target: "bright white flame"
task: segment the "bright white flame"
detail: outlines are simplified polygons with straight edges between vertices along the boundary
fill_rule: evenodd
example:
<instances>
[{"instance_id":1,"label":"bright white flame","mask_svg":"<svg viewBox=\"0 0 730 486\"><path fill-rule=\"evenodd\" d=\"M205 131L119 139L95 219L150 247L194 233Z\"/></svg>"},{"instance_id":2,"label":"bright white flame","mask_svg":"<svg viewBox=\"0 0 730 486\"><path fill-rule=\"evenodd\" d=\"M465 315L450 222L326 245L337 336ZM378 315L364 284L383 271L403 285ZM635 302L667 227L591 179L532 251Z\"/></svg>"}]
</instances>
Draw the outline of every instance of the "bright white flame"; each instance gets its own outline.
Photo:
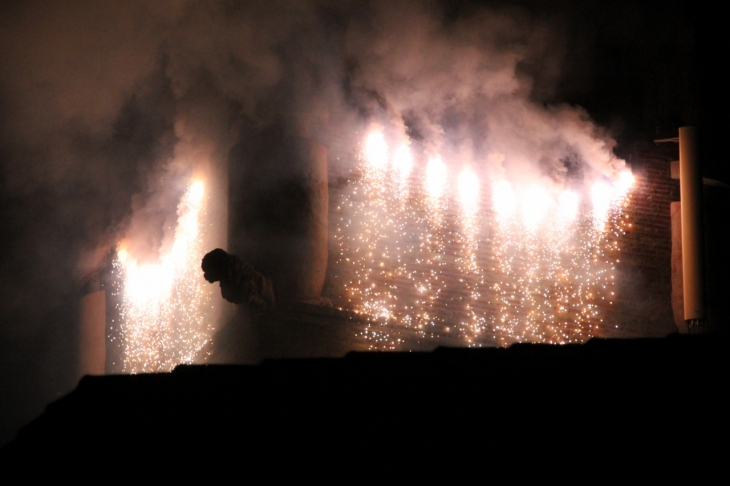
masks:
<instances>
[{"instance_id":1,"label":"bright white flame","mask_svg":"<svg viewBox=\"0 0 730 486\"><path fill-rule=\"evenodd\" d=\"M407 145L402 145L393 153L393 165L398 177L400 183L404 184L410 175L413 165L413 158L410 150Z\"/></svg>"},{"instance_id":2,"label":"bright white flame","mask_svg":"<svg viewBox=\"0 0 730 486\"><path fill-rule=\"evenodd\" d=\"M613 197L613 193L612 189L608 184L601 182L595 182L592 187L591 196L593 207L593 213L594 223L599 226L602 226L606 221Z\"/></svg>"},{"instance_id":3,"label":"bright white flame","mask_svg":"<svg viewBox=\"0 0 730 486\"><path fill-rule=\"evenodd\" d=\"M478 208L479 190L479 181L475 173L466 167L461 173L458 180L458 189L461 202L465 212L472 213L476 212Z\"/></svg>"},{"instance_id":4,"label":"bright white flame","mask_svg":"<svg viewBox=\"0 0 730 486\"><path fill-rule=\"evenodd\" d=\"M200 273L200 262L202 251L200 238L204 200L204 185L200 180L192 183L184 195L178 207L178 221L172 246L168 252L162 256L159 263L141 265L123 247L118 250L118 261L123 272L124 284L123 302L121 306L122 328L124 336L124 371L139 372L170 370L177 364L192 362L200 350L210 339L211 329L206 313L210 307L210 291L202 280Z\"/></svg>"},{"instance_id":5,"label":"bright white flame","mask_svg":"<svg viewBox=\"0 0 730 486\"><path fill-rule=\"evenodd\" d=\"M577 217L579 208L579 197L577 193L569 190L564 190L559 197L559 215L560 219L570 221L574 220Z\"/></svg>"},{"instance_id":6,"label":"bright white flame","mask_svg":"<svg viewBox=\"0 0 730 486\"><path fill-rule=\"evenodd\" d=\"M182 212L179 216L173 246L171 250L171 255L174 265L183 265L188 257L191 245L195 242L199 231L199 214L204 193L204 184L200 181L196 181L190 186L181 203Z\"/></svg>"},{"instance_id":7,"label":"bright white flame","mask_svg":"<svg viewBox=\"0 0 730 486\"><path fill-rule=\"evenodd\" d=\"M150 264L138 265L136 261L132 261L127 267L126 271L125 290L125 297L137 305L145 306L152 302L159 300L161 296L167 292L172 282L172 269L169 264Z\"/></svg>"},{"instance_id":8,"label":"bright white flame","mask_svg":"<svg viewBox=\"0 0 730 486\"><path fill-rule=\"evenodd\" d=\"M512 217L516 213L517 205L516 196L509 182L505 181L501 181L494 186L492 199L495 211L499 217L504 218Z\"/></svg>"},{"instance_id":9,"label":"bright white flame","mask_svg":"<svg viewBox=\"0 0 730 486\"><path fill-rule=\"evenodd\" d=\"M548 208L550 201L548 193L546 189L538 186L534 186L521 193L521 213L524 224L529 229L535 229L542 220Z\"/></svg>"},{"instance_id":10,"label":"bright white flame","mask_svg":"<svg viewBox=\"0 0 730 486\"><path fill-rule=\"evenodd\" d=\"M635 178L631 172L627 170L620 173L617 181L615 185L617 193L617 197L624 197L628 192L635 182Z\"/></svg>"},{"instance_id":11,"label":"bright white flame","mask_svg":"<svg viewBox=\"0 0 730 486\"><path fill-rule=\"evenodd\" d=\"M192 183L189 189L188 197L189 197L191 202L196 203L200 203L203 198L205 190L203 181L197 180Z\"/></svg>"},{"instance_id":12,"label":"bright white flame","mask_svg":"<svg viewBox=\"0 0 730 486\"><path fill-rule=\"evenodd\" d=\"M446 166L440 157L436 157L429 160L426 170L426 188L429 195L433 200L440 199L444 192L446 184L447 172Z\"/></svg>"},{"instance_id":13,"label":"bright white flame","mask_svg":"<svg viewBox=\"0 0 730 486\"><path fill-rule=\"evenodd\" d=\"M365 146L365 158L371 168L379 170L383 170L386 168L388 160L388 147L383 135L382 132L374 131L368 137Z\"/></svg>"}]
</instances>

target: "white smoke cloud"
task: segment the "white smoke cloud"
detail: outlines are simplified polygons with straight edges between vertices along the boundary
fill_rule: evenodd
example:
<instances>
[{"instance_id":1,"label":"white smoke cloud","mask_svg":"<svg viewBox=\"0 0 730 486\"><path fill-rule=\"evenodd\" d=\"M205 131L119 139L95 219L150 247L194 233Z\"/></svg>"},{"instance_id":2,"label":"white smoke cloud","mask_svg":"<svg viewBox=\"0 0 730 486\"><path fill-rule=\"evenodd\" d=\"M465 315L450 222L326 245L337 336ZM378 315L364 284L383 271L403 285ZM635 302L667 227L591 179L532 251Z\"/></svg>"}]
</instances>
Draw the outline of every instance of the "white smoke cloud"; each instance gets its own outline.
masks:
<instances>
[{"instance_id":1,"label":"white smoke cloud","mask_svg":"<svg viewBox=\"0 0 730 486\"><path fill-rule=\"evenodd\" d=\"M421 138L429 151L447 154L483 165L491 154L502 154L506 172L533 178L543 176L560 179L566 174L565 159L574 158L589 171L611 177L624 165L612 152L614 142L594 125L583 109L567 106L546 106L535 99L534 80L526 74L524 66L551 66L545 79L555 76L560 55L560 39L544 24L518 11L492 11L484 9L450 23L428 10L423 2L411 2L408 7L385 2L376 4L370 17L359 23L356 19L345 35L345 53L353 61L352 83L374 112L387 110L395 126L404 125Z\"/></svg>"},{"instance_id":2,"label":"white smoke cloud","mask_svg":"<svg viewBox=\"0 0 730 486\"><path fill-rule=\"evenodd\" d=\"M0 8L0 244L1 339L40 342L39 349L55 349L55 355L42 361L54 370L66 369L56 363L70 359L75 322L72 304L80 280L103 265L106 256L124 236L151 259L164 246L177 217L176 207L187 179L200 171L215 175L245 133L241 126L265 127L279 118L299 132L308 119L331 120L327 131L314 134L331 142L378 122L395 138L411 138L428 155L441 155L445 161L467 161L497 177L540 177L560 184L575 166L586 178L610 176L624 164L612 154L613 141L579 107L544 105L544 99L554 99L566 46L556 27L516 8L497 10L468 5L455 13L439 1L359 2L287 0L265 1L130 0L126 1L4 2ZM58 370L42 375L57 388ZM225 193L225 180L216 189Z\"/></svg>"},{"instance_id":3,"label":"white smoke cloud","mask_svg":"<svg viewBox=\"0 0 730 486\"><path fill-rule=\"evenodd\" d=\"M14 4L4 12L0 37L2 138L5 149L3 191L21 198L53 198L54 218L65 222L65 233L84 222L82 231L64 235L75 254L67 257L82 275L101 263L101 256L125 233L153 251L160 247L183 189L179 181L199 170L198 164L222 164L239 136L241 119L264 125L279 113L300 113L325 105L333 120L346 122L338 131L354 131L376 120L394 129L398 137L412 137L430 153L489 167L509 177L543 177L560 183L568 171L565 160L579 165L590 177L610 176L624 164L611 153L614 142L597 128L583 110L568 106L546 106L538 99L559 76L563 52L560 33L519 9L497 10L473 7L450 19L440 2L330 2L326 1L212 2L174 0L155 2L71 2L47 4ZM29 224L17 236L27 241L26 251L42 254L51 243ZM140 150L140 134L125 136L136 129L153 138Z\"/></svg>"}]
</instances>

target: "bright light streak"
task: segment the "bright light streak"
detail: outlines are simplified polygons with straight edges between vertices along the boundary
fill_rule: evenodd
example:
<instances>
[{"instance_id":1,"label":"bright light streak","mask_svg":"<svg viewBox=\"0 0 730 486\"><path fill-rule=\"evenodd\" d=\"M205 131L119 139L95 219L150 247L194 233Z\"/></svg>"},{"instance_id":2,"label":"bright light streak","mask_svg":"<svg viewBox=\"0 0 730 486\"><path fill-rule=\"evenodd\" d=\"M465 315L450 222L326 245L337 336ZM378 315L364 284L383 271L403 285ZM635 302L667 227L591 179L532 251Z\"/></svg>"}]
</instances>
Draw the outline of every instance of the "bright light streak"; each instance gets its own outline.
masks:
<instances>
[{"instance_id":1,"label":"bright light streak","mask_svg":"<svg viewBox=\"0 0 730 486\"><path fill-rule=\"evenodd\" d=\"M193 204L198 204L202 201L205 191L204 183L200 180L196 180L190 185L188 197L190 198L190 202L195 203Z\"/></svg>"},{"instance_id":2,"label":"bright light streak","mask_svg":"<svg viewBox=\"0 0 730 486\"><path fill-rule=\"evenodd\" d=\"M413 164L413 158L410 150L407 145L402 145L393 153L393 165L399 180L400 184L405 184L412 170Z\"/></svg>"},{"instance_id":3,"label":"bright light streak","mask_svg":"<svg viewBox=\"0 0 730 486\"><path fill-rule=\"evenodd\" d=\"M193 362L205 344L210 341L213 331L213 324L210 312L211 289L203 281L199 267L202 254L201 236L203 227L205 190L203 181L195 181L189 186L178 207L178 220L172 245L169 251L161 256L159 262L140 264L123 246L118 250L116 265L120 269L123 286L122 301L120 306L121 330L123 335L124 355L123 372L145 372L168 371L178 364Z\"/></svg>"},{"instance_id":4,"label":"bright light streak","mask_svg":"<svg viewBox=\"0 0 730 486\"><path fill-rule=\"evenodd\" d=\"M371 168L378 170L383 170L387 167L388 159L388 146L381 131L373 131L367 138L365 146L365 158Z\"/></svg>"},{"instance_id":5,"label":"bright light streak","mask_svg":"<svg viewBox=\"0 0 730 486\"><path fill-rule=\"evenodd\" d=\"M125 298L134 303L134 305L145 306L152 302L158 301L169 289L172 282L173 275L169 264L150 264L138 265L136 261L132 261L127 267L125 283Z\"/></svg>"},{"instance_id":6,"label":"bright light streak","mask_svg":"<svg viewBox=\"0 0 730 486\"><path fill-rule=\"evenodd\" d=\"M635 180L634 175L629 171L627 170L620 173L617 181L615 185L617 194L617 197L621 198L625 196L634 184Z\"/></svg>"},{"instance_id":7,"label":"bright light streak","mask_svg":"<svg viewBox=\"0 0 730 486\"><path fill-rule=\"evenodd\" d=\"M548 209L550 203L550 199L547 190L542 187L537 186L533 186L521 193L521 214L523 222L528 229L533 230L539 225Z\"/></svg>"},{"instance_id":8,"label":"bright light streak","mask_svg":"<svg viewBox=\"0 0 730 486\"><path fill-rule=\"evenodd\" d=\"M458 189L461 203L464 211L470 214L474 213L478 210L479 192L479 181L475 173L466 167L461 173L458 180Z\"/></svg>"},{"instance_id":9,"label":"bright light streak","mask_svg":"<svg viewBox=\"0 0 730 486\"><path fill-rule=\"evenodd\" d=\"M517 208L517 201L515 193L510 183L506 181L501 181L495 185L493 191L493 202L494 208L498 216L503 219L510 218L515 215Z\"/></svg>"},{"instance_id":10,"label":"bright light streak","mask_svg":"<svg viewBox=\"0 0 730 486\"><path fill-rule=\"evenodd\" d=\"M447 173L447 168L443 161L440 157L435 157L430 159L426 168L426 188L428 193L432 200L438 200L443 196L446 185Z\"/></svg>"},{"instance_id":11,"label":"bright light streak","mask_svg":"<svg viewBox=\"0 0 730 486\"><path fill-rule=\"evenodd\" d=\"M593 184L591 192L591 197L593 208L593 218L594 222L597 227L602 227L606 222L612 201L613 197L613 191L610 185L603 182L597 182Z\"/></svg>"},{"instance_id":12,"label":"bright light streak","mask_svg":"<svg viewBox=\"0 0 730 486\"><path fill-rule=\"evenodd\" d=\"M579 208L579 197L577 193L569 190L563 190L559 197L559 215L560 219L566 222L572 221L577 217Z\"/></svg>"}]
</instances>

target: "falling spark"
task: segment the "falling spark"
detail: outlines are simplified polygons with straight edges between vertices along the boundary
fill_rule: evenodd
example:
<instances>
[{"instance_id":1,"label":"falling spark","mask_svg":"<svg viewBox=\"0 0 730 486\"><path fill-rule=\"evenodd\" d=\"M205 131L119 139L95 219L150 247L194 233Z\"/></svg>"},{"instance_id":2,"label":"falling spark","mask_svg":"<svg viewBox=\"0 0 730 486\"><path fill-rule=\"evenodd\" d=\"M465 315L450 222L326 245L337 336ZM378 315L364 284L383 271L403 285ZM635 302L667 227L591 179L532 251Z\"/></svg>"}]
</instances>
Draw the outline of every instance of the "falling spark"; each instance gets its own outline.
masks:
<instances>
[{"instance_id":1,"label":"falling spark","mask_svg":"<svg viewBox=\"0 0 730 486\"><path fill-rule=\"evenodd\" d=\"M459 177L458 183L458 187L460 199L465 212L470 213L475 213L478 209L479 187L479 181L475 173L469 169L464 169Z\"/></svg>"},{"instance_id":2,"label":"falling spark","mask_svg":"<svg viewBox=\"0 0 730 486\"><path fill-rule=\"evenodd\" d=\"M169 371L178 364L194 362L213 333L213 323L210 315L211 303L210 290L202 280L199 264L202 257L201 233L204 214L204 185L202 181L194 181L183 196L178 208L178 222L170 251L161 256L158 263L141 264L129 254L127 249L120 246L115 264L120 272L122 280L122 299L120 310L124 355L123 371L131 373Z\"/></svg>"},{"instance_id":3,"label":"falling spark","mask_svg":"<svg viewBox=\"0 0 730 486\"><path fill-rule=\"evenodd\" d=\"M611 187L607 184L603 182L595 182L591 191L591 197L593 205L593 218L595 226L602 230L606 222L613 197L613 192Z\"/></svg>"},{"instance_id":4,"label":"falling spark","mask_svg":"<svg viewBox=\"0 0 730 486\"><path fill-rule=\"evenodd\" d=\"M374 349L397 349L405 342L397 337L400 328L407 328L425 340L442 338L459 339L465 346L491 346L523 341L558 343L583 342L599 333L606 309L615 301L614 271L619 239L627 224L622 216L634 180L629 172L622 173L610 184L594 186L589 204L583 204L578 191L554 191L539 185L520 187L502 179L491 184L491 207L480 207L480 176L469 168L461 171L450 195L447 163L439 157L428 160L423 171L413 170L414 160L405 146L396 149L387 165L388 155L382 133L373 132L364 141L362 177L353 181L343 199L335 236L339 252L334 265L343 287L343 297L355 312L372 323L363 335ZM478 238L483 229L489 238Z\"/></svg>"},{"instance_id":5,"label":"falling spark","mask_svg":"<svg viewBox=\"0 0 730 486\"><path fill-rule=\"evenodd\" d=\"M413 157L407 145L402 145L393 153L393 165L397 175L400 187L405 185L411 173L413 166Z\"/></svg>"},{"instance_id":6,"label":"falling spark","mask_svg":"<svg viewBox=\"0 0 730 486\"><path fill-rule=\"evenodd\" d=\"M426 190L433 201L438 201L443 196L446 184L447 171L446 166L440 157L435 157L429 160L426 170Z\"/></svg>"}]
</instances>

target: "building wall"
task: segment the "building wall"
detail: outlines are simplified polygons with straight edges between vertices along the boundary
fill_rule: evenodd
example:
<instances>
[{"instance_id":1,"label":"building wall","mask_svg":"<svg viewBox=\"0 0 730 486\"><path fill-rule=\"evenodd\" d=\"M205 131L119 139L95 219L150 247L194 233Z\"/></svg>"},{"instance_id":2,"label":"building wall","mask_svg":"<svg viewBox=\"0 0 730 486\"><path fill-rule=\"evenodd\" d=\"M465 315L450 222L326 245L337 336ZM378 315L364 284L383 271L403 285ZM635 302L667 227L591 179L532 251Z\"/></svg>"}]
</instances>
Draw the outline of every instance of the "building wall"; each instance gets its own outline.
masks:
<instances>
[{"instance_id":1,"label":"building wall","mask_svg":"<svg viewBox=\"0 0 730 486\"><path fill-rule=\"evenodd\" d=\"M620 261L616 264L617 286L616 291L617 299L604 330L605 337L654 337L663 336L677 331L673 318L671 296L672 289L671 268L672 235L670 203L679 200L679 182L670 178L670 162L678 158L676 144L668 146L649 146L638 147L629 161L635 178L635 184L626 213L631 226L619 240L620 248Z\"/></svg>"},{"instance_id":2,"label":"building wall","mask_svg":"<svg viewBox=\"0 0 730 486\"><path fill-rule=\"evenodd\" d=\"M238 320L248 322L246 334L249 362L256 362L267 358L339 356L355 350L429 350L440 346L493 345L508 344L505 340L500 341L498 333L468 342L463 334L454 331L454 323L463 317L463 312L449 306L449 302L456 302L465 294L459 273L443 272L442 277L446 283L440 311L444 321L441 325L425 330L396 325L355 313L351 302L344 298L341 287L348 269L338 264L337 246L333 241L342 199L353 182L352 172L348 174L342 159L357 157L354 141L329 145L330 215L330 238L328 268L323 296L332 301L333 307L284 305L275 312L254 316L240 314ZM676 332L671 305L671 230L670 203L679 199L678 181L670 179L670 161L676 159L676 147L659 147L652 145L637 148L629 161L635 178L635 185L625 212L624 233L616 236L618 251L610 254L615 260L615 301L599 307L601 320L595 319L590 334L584 337L657 337ZM498 258L489 242L494 235L483 233L482 250L478 255L478 264L487 270L484 276L486 282L499 280L488 270L496 268ZM477 311L486 315L497 312L498 305L492 296L487 295L477 306ZM250 340L257 341L256 351L251 351ZM487 210L482 217L490 220L494 216ZM483 203L491 196L485 192ZM459 249L445 248L453 253ZM224 361L237 361L229 357Z\"/></svg>"},{"instance_id":3,"label":"building wall","mask_svg":"<svg viewBox=\"0 0 730 486\"><path fill-rule=\"evenodd\" d=\"M670 203L679 199L678 181L671 179L670 162L677 159L676 147L651 145L636 147L630 163L636 181L624 213L623 234L609 237L614 240L617 250L606 252L605 260L611 260L614 266L615 297L611 303L598 300L599 316L580 325L566 321L559 325L572 329L572 335L584 340L591 337L651 337L664 336L677 330L673 319L671 299L671 230ZM467 317L460 303L468 293L465 289L464 276L453 266L447 266L439 273L445 284L435 307L444 323L419 335L435 343L492 345L508 343L509 339L495 331L478 336L455 333L456 324ZM489 208L490 195L487 188L483 193L481 218L486 229L481 231L477 262L484 271L484 288L505 278L498 275L499 259L494 243L494 215ZM341 291L342 283L348 279L346 266L338 265L336 245L330 244L329 282L328 295L338 308L351 309L352 304ZM352 181L342 180L331 188L332 202L331 234L338 230L337 221L340 203ZM481 292L485 297L471 307L479 314L488 316L498 312L501 302L487 292ZM443 250L446 255L458 255L460 243L449 240ZM346 151L339 152L336 147L331 153L347 157ZM407 281L402 281L398 287L408 288ZM333 165L341 164L341 159L330 160Z\"/></svg>"}]
</instances>

